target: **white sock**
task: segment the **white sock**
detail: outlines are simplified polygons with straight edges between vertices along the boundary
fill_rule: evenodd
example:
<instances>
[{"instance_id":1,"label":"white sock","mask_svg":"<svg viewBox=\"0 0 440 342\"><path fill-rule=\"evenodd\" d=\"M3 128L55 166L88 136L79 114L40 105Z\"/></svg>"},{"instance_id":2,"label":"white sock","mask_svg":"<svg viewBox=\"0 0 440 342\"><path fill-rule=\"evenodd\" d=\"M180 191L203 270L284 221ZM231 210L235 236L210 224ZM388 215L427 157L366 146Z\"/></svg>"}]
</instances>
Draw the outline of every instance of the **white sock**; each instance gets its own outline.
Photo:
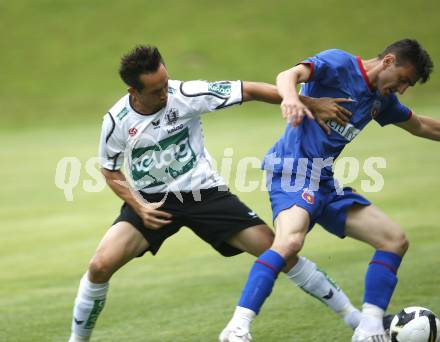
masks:
<instances>
[{"instance_id":1,"label":"white sock","mask_svg":"<svg viewBox=\"0 0 440 342\"><path fill-rule=\"evenodd\" d=\"M97 319L105 304L105 300L109 285L108 283L99 284L95 284L89 281L86 273L81 279L79 288L75 302L73 313L72 326L72 333L71 340L75 340L76 337L83 337L87 341L91 334Z\"/></svg>"},{"instance_id":2,"label":"white sock","mask_svg":"<svg viewBox=\"0 0 440 342\"><path fill-rule=\"evenodd\" d=\"M384 310L377 306L369 303L364 303L362 307L361 321L358 328L359 330L373 334L379 334L384 333L383 320Z\"/></svg>"},{"instance_id":3,"label":"white sock","mask_svg":"<svg viewBox=\"0 0 440 342\"><path fill-rule=\"evenodd\" d=\"M237 306L234 313L232 318L228 324L226 329L232 329L236 327L240 327L246 331L250 331L250 326L252 322L256 316L255 312L249 309L243 307Z\"/></svg>"},{"instance_id":4,"label":"white sock","mask_svg":"<svg viewBox=\"0 0 440 342\"><path fill-rule=\"evenodd\" d=\"M358 326L361 316L360 311L353 306L348 298L339 286L322 271L317 268L316 264L304 257L299 257L297 264L287 273L287 277L307 293L316 298L328 306L344 320L346 324L354 330Z\"/></svg>"}]
</instances>

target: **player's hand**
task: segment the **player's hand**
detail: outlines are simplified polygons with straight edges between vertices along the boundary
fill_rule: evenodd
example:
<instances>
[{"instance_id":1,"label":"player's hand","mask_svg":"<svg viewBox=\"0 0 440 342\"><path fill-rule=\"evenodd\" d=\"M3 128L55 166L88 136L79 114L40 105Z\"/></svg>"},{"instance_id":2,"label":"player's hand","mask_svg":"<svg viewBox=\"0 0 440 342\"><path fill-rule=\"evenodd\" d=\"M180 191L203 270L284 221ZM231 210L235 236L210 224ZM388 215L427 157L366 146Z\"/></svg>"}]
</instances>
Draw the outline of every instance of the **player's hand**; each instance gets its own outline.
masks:
<instances>
[{"instance_id":1,"label":"player's hand","mask_svg":"<svg viewBox=\"0 0 440 342\"><path fill-rule=\"evenodd\" d=\"M164 203L160 202L157 203L143 203L138 206L135 211L142 219L143 223L146 227L150 229L157 230L168 224L172 223L172 215L166 212L157 209Z\"/></svg>"},{"instance_id":2,"label":"player's hand","mask_svg":"<svg viewBox=\"0 0 440 342\"><path fill-rule=\"evenodd\" d=\"M286 122L291 124L293 127L297 127L302 121L305 115L306 116L314 121L313 113L312 115L311 111L298 99L294 99L284 98L281 104L282 115Z\"/></svg>"},{"instance_id":3,"label":"player's hand","mask_svg":"<svg viewBox=\"0 0 440 342\"><path fill-rule=\"evenodd\" d=\"M331 134L331 129L327 126L326 121L331 120L343 126L349 123L352 113L348 110L340 105L340 103L349 102L353 102L353 100L344 98L333 98L325 97L313 99L312 105L309 105L309 108L314 112L316 121L327 134Z\"/></svg>"}]
</instances>

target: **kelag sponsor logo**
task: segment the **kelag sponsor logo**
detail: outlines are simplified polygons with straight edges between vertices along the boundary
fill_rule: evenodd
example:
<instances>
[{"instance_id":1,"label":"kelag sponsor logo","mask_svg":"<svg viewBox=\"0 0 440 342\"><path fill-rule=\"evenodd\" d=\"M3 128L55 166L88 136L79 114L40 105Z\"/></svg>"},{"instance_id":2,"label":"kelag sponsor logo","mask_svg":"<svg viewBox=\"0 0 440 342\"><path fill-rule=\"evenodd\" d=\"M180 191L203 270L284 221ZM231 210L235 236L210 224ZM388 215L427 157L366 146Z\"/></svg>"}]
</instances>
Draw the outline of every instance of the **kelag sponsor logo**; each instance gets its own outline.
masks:
<instances>
[{"instance_id":1,"label":"kelag sponsor logo","mask_svg":"<svg viewBox=\"0 0 440 342\"><path fill-rule=\"evenodd\" d=\"M172 136L166 138L153 145L145 147L138 147L133 149L131 155L131 175L137 189L152 187L168 183L179 176L188 172L195 166L196 160L196 156L190 144L188 128Z\"/></svg>"},{"instance_id":2,"label":"kelag sponsor logo","mask_svg":"<svg viewBox=\"0 0 440 342\"><path fill-rule=\"evenodd\" d=\"M231 83L229 82L214 82L208 84L208 90L209 92L214 94L219 95L222 97L229 97L231 94Z\"/></svg>"}]
</instances>

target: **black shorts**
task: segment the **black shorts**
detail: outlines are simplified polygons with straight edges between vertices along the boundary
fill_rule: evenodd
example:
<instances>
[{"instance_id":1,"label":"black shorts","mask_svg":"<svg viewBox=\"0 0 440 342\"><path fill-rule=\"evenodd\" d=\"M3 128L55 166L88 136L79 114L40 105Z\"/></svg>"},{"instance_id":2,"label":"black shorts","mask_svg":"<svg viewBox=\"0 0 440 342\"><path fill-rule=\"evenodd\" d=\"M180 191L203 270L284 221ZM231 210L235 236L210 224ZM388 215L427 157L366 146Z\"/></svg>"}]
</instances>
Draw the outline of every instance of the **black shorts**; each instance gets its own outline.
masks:
<instances>
[{"instance_id":1,"label":"black shorts","mask_svg":"<svg viewBox=\"0 0 440 342\"><path fill-rule=\"evenodd\" d=\"M182 226L190 228L194 233L224 256L232 256L243 252L233 247L226 242L230 237L247 228L258 225L265 224L255 213L239 200L237 196L227 191L212 188L204 190L200 190L201 200L196 201L192 192L182 194L183 204L173 193L169 193L162 207L158 209L172 214L172 223L155 230L145 227L142 220L128 204L124 202L119 216L113 223L124 221L131 223L144 237L148 242L150 247L139 256L148 251L155 255L165 240L179 231ZM163 194L140 194L149 202L157 202L164 198Z\"/></svg>"}]
</instances>

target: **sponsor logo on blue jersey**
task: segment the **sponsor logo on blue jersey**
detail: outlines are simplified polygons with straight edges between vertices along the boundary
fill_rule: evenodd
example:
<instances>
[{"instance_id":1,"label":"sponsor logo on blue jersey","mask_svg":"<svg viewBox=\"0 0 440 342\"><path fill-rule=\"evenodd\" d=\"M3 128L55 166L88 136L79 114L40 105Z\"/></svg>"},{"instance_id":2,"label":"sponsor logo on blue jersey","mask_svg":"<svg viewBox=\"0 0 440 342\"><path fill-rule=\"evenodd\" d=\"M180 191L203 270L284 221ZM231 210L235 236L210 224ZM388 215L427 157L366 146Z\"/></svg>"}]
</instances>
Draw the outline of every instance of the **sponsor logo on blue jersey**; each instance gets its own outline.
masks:
<instances>
[{"instance_id":1,"label":"sponsor logo on blue jersey","mask_svg":"<svg viewBox=\"0 0 440 342\"><path fill-rule=\"evenodd\" d=\"M327 125L334 131L344 137L346 140L351 141L360 133L360 130L358 129L353 125L349 123L345 126L343 126L339 124L332 120L328 120L330 121L327 121Z\"/></svg>"}]
</instances>

